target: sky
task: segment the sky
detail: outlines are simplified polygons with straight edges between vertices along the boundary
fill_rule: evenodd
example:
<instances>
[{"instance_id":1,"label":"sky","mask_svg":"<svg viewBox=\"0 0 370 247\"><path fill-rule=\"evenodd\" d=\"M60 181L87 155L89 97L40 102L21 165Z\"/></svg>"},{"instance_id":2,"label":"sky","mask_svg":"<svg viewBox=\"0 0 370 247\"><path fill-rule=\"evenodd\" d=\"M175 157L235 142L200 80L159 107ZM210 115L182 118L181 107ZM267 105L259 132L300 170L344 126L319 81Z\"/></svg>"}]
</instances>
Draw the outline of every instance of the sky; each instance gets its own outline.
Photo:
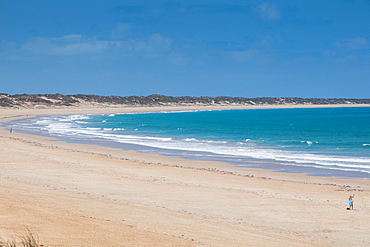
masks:
<instances>
[{"instance_id":1,"label":"sky","mask_svg":"<svg viewBox=\"0 0 370 247\"><path fill-rule=\"evenodd\" d=\"M248 0L181 0L177 1L141 0L0 0L0 93L15 94L45 94L49 93L111 95L123 96L161 94L171 96L203 96L266 97L340 98L370 98L370 0L290 0L270 1Z\"/></svg>"}]
</instances>

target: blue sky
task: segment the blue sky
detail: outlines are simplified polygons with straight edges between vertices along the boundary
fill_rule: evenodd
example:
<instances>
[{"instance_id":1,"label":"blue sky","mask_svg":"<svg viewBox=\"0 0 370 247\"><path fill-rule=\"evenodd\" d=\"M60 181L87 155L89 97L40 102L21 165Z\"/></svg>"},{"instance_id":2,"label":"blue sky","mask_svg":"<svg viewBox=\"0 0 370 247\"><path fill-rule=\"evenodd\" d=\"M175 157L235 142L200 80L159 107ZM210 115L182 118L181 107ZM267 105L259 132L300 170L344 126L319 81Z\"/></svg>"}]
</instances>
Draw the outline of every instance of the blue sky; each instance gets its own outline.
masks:
<instances>
[{"instance_id":1,"label":"blue sky","mask_svg":"<svg viewBox=\"0 0 370 247\"><path fill-rule=\"evenodd\" d=\"M0 0L0 92L9 94L42 93L120 95L118 96L161 94L173 96L227 96L260 97L370 98L370 0L293 0L289 1L225 0L148 1L102 0Z\"/></svg>"}]
</instances>

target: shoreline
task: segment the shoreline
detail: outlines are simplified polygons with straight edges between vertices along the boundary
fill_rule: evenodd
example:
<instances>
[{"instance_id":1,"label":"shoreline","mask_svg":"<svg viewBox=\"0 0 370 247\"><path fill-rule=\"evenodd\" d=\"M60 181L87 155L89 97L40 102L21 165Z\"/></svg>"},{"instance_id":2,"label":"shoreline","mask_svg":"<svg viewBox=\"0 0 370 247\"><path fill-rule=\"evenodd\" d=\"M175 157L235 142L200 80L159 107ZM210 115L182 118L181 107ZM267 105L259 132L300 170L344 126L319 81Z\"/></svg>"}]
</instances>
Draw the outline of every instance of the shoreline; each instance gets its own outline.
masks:
<instances>
[{"instance_id":1,"label":"shoreline","mask_svg":"<svg viewBox=\"0 0 370 247\"><path fill-rule=\"evenodd\" d=\"M31 109L23 110L23 114L18 115L12 114L8 114L6 121L0 115L0 123L25 118L39 117L49 115L78 115L82 114L93 115L97 114L142 113L180 111L201 111L247 109L272 109L315 108L320 108L363 107L370 107L370 106L358 105L316 105L313 107L305 105L269 105L267 106L222 106L216 107L210 106L196 107L198 106L188 107L183 106L161 107L139 107L117 108L91 108L45 109ZM326 169L322 168L316 168L312 170L296 167L289 169L289 162L284 166L269 160L256 159L250 158L250 161L244 161L245 165L238 164L227 161L207 159L200 159L203 161L223 163L243 169L258 169L267 170L271 173L284 174L302 174L312 177L348 179L369 179L358 174L344 171L339 171L334 175L329 177L319 172L313 172L316 170L325 173ZM196 160L200 158L192 156L189 150L189 154L177 156L174 152L172 155L165 151L161 153L161 148L150 148L153 150L140 151L147 148L138 144L112 144L108 141L98 139L89 141L83 141L63 139L56 137L60 141L71 143L77 143L81 144L102 146L115 149L118 148L124 152L129 151L136 153L136 156L148 157L148 154L154 154L167 157L176 157L183 160ZM144 161L149 163L154 162L150 159L146 158ZM23 132L24 134L35 135L40 134ZM18 113L21 110L14 110ZM45 137L52 137L46 134ZM275 165L278 166L274 170Z\"/></svg>"},{"instance_id":2,"label":"shoreline","mask_svg":"<svg viewBox=\"0 0 370 247\"><path fill-rule=\"evenodd\" d=\"M370 105L364 104L328 104L326 105L258 105L254 106L232 105L221 105L217 106L213 105L205 106L161 106L139 107L85 107L77 108L73 107L55 108L40 108L18 109L6 108L0 109L1 114L0 118L0 122L5 122L4 119L11 118L7 121L24 118L39 116L48 115L63 115L86 114L97 114L122 113L149 112L172 111L188 111L197 110L201 111L214 110L225 110L248 109L269 109L302 108L330 108L337 107L335 108L348 107L370 107ZM19 112L22 114L17 114L14 112Z\"/></svg>"},{"instance_id":3,"label":"shoreline","mask_svg":"<svg viewBox=\"0 0 370 247\"><path fill-rule=\"evenodd\" d=\"M2 169L0 179L0 193L4 199L0 204L4 223L0 228L0 237L4 238L21 229L25 225L40 237L40 242L46 246L81 246L85 245L116 246L243 246L246 244L260 246L347 246L351 244L362 247L370 244L368 237L370 227L367 204L370 204L370 181L365 179L346 179L306 176L308 175L275 172L264 169L236 167L227 163L176 158L84 144L68 143L51 138L17 133L0 128L0 154L2 158ZM138 108L58 109L30 110L0 110L0 122L29 117L46 115L99 114L134 112L163 111L163 107L153 108ZM346 212L346 199L350 193L356 193L354 211ZM168 110L195 110L187 107L164 108ZM98 229L105 234L96 234ZM210 106L201 109L210 110Z\"/></svg>"},{"instance_id":4,"label":"shoreline","mask_svg":"<svg viewBox=\"0 0 370 247\"><path fill-rule=\"evenodd\" d=\"M265 177L265 174L268 174L267 178L294 181L301 181L301 178L297 180L295 177L307 177L305 180L317 181L324 184L328 181L335 180L334 184L342 184L345 186L345 181L352 180L369 180L365 178L352 178L330 177L313 175L309 175L303 172L293 173L295 172L283 172L265 168L258 168L238 166L222 161L215 161L191 159L174 156L167 156L155 153L147 153L96 144L91 143L89 144L77 142L81 152L91 152L89 147L97 146L91 150L95 151L101 148L107 149L103 155L107 155L114 150L118 152L122 152L125 155L118 155L118 158L122 158L129 157L130 160L139 160L144 163L157 163L163 165L169 165L160 161L167 160L176 163L185 163L185 168L190 163L204 162L208 164L215 163L220 164L215 168L208 168L207 166L197 167L193 165L188 166L188 168L217 170L217 171L246 176L254 176ZM271 109L316 108L351 107L370 107L366 105L275 105L268 105L264 106L221 106L217 107L211 106L195 106L147 107L102 108L68 108L58 109L54 108L48 109L36 109L8 110L7 114L2 114L0 109L0 124L14 120L37 117L55 115L85 115L106 114L145 113L167 111L203 111L216 110ZM54 140L54 145L63 148L60 144L63 143L65 147L72 143L50 137L39 135L23 133L18 133L13 130L12 137L16 132L22 141L39 142L46 139ZM0 126L0 134L9 131ZM47 145L48 142L42 142L42 145ZM343 183L337 182L343 180ZM250 170L254 171L251 174Z\"/></svg>"}]
</instances>

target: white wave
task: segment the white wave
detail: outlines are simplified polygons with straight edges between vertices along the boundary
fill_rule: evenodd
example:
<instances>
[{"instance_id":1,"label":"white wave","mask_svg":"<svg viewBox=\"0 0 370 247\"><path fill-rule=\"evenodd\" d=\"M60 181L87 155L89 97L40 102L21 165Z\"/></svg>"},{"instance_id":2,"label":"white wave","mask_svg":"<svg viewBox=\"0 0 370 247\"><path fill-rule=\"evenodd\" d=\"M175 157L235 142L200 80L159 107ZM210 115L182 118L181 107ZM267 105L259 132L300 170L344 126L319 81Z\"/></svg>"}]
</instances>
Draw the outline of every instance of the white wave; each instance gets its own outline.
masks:
<instances>
[{"instance_id":1,"label":"white wave","mask_svg":"<svg viewBox=\"0 0 370 247\"><path fill-rule=\"evenodd\" d=\"M89 119L91 118L87 115L67 115L69 116L56 117L53 119L58 119L60 121L73 121L80 120Z\"/></svg>"},{"instance_id":2,"label":"white wave","mask_svg":"<svg viewBox=\"0 0 370 247\"><path fill-rule=\"evenodd\" d=\"M200 142L197 140L192 140L188 139L184 143L180 140L166 139L167 143L159 142L147 142L154 140L160 140L161 138L130 136L118 136L120 142L129 142L133 144L146 145L159 148L194 151L207 152L218 154L245 157L250 157L260 159L270 159L278 161L291 162L298 164L319 164L323 166L332 166L352 168L365 168L370 169L369 162L370 164L370 159L368 158L356 157L358 158L350 157L328 156L307 154L300 152L286 151L271 149L267 149L255 148L254 146L242 147L236 147L232 145L213 145L215 142Z\"/></svg>"},{"instance_id":3,"label":"white wave","mask_svg":"<svg viewBox=\"0 0 370 247\"><path fill-rule=\"evenodd\" d=\"M318 144L318 142L314 141L301 141L301 143L305 143L310 146L311 145L315 143L316 144Z\"/></svg>"},{"instance_id":4,"label":"white wave","mask_svg":"<svg viewBox=\"0 0 370 247\"><path fill-rule=\"evenodd\" d=\"M249 157L259 159L269 159L283 162L287 162L291 165L305 166L306 165L311 167L316 166L323 168L330 168L339 170L350 169L359 171L360 170L370 170L370 158L365 158L342 157L334 156L330 157L324 156L307 154L298 152L276 150L272 149L262 149L249 147L247 148L236 148L232 146L222 146L206 145L194 142L192 146L184 143L175 142L171 142L166 145L157 143L141 143L134 139L129 140L134 144L148 145L160 148L206 152L223 155L228 155L242 157Z\"/></svg>"},{"instance_id":5,"label":"white wave","mask_svg":"<svg viewBox=\"0 0 370 247\"><path fill-rule=\"evenodd\" d=\"M200 142L208 143L212 143L210 144L214 143L216 144L225 143L226 145L227 141L222 141L208 140L203 140Z\"/></svg>"},{"instance_id":6,"label":"white wave","mask_svg":"<svg viewBox=\"0 0 370 247\"><path fill-rule=\"evenodd\" d=\"M53 122L52 120L48 119L42 119L40 120L35 122L35 124L40 125L47 125Z\"/></svg>"},{"instance_id":7,"label":"white wave","mask_svg":"<svg viewBox=\"0 0 370 247\"><path fill-rule=\"evenodd\" d=\"M91 118L86 115L72 115L74 116L50 117L40 118L35 122L38 126L52 134L67 136L87 136L106 139L117 142L135 144L174 150L182 150L211 153L230 157L241 158L269 159L293 166L321 168L349 171L360 171L370 173L370 158L366 157L350 157L335 155L330 156L326 155L311 154L297 151L289 151L259 146L264 141L256 141L246 138L244 142L232 143L226 141L197 139L193 138L176 139L165 137L130 135L114 134L112 131L126 130L123 128L99 128L81 127L87 123L82 120ZM310 145L318 142L305 140L300 142ZM362 146L370 146L367 142Z\"/></svg>"},{"instance_id":8,"label":"white wave","mask_svg":"<svg viewBox=\"0 0 370 247\"><path fill-rule=\"evenodd\" d=\"M188 141L197 141L197 139L193 138L186 138L183 140Z\"/></svg>"},{"instance_id":9,"label":"white wave","mask_svg":"<svg viewBox=\"0 0 370 247\"><path fill-rule=\"evenodd\" d=\"M115 140L115 141L124 143L125 142L129 142L133 144L141 144L144 142L148 144L150 142L148 141L159 142L165 142L170 141L173 139L171 138L163 137L143 136L127 135L115 134L111 134L103 131L110 131L113 129L109 128L104 129L96 128L87 128L85 129L77 129L70 131L70 133L77 132L75 133L87 135L94 137L98 137L106 139Z\"/></svg>"},{"instance_id":10,"label":"white wave","mask_svg":"<svg viewBox=\"0 0 370 247\"><path fill-rule=\"evenodd\" d=\"M213 143L218 144L223 143L227 143L227 141L223 141L209 140L202 140L194 138L187 138L183 139L184 141L189 142L205 143Z\"/></svg>"},{"instance_id":11,"label":"white wave","mask_svg":"<svg viewBox=\"0 0 370 247\"><path fill-rule=\"evenodd\" d=\"M85 129L73 128L73 123L56 123L47 125L51 133L57 133L67 135L87 135L106 139L124 143L128 143L175 150L181 150L207 152L223 155L227 155L243 157L249 157L259 159L268 159L295 164L302 166L305 164L315 164L324 167L335 167L338 169L358 169L360 168L369 169L370 159L359 157L346 157L319 155L309 154L301 152L287 151L268 148L259 148L252 144L245 143L235 144L228 143L227 141L201 140L194 138L186 138L182 140L176 140L172 138L163 137L145 136L113 134L105 132L113 130L109 128L102 129L98 128L83 128Z\"/></svg>"}]
</instances>

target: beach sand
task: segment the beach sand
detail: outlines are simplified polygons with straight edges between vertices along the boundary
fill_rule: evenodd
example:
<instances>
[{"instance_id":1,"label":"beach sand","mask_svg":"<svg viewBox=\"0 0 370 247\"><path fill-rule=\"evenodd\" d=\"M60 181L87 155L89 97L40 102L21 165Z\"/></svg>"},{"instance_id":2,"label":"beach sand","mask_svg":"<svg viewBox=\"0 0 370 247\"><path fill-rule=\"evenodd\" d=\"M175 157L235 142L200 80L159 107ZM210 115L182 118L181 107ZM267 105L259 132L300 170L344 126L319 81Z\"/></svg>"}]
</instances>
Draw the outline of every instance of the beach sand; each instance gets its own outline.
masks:
<instances>
[{"instance_id":1,"label":"beach sand","mask_svg":"<svg viewBox=\"0 0 370 247\"><path fill-rule=\"evenodd\" d=\"M67 143L51 138L17 133L0 128L0 238L5 240L29 231L38 236L39 242L45 246L148 246L152 247L179 246L357 246L370 246L370 180L329 178L274 172L268 170L240 168L226 163L190 160L89 145ZM89 114L157 111L161 110L210 109L215 107L192 108L188 107L177 107L151 108L129 108L0 110L0 121L5 122L13 119L44 115ZM354 210L346 210L349 194L354 194Z\"/></svg>"}]
</instances>

